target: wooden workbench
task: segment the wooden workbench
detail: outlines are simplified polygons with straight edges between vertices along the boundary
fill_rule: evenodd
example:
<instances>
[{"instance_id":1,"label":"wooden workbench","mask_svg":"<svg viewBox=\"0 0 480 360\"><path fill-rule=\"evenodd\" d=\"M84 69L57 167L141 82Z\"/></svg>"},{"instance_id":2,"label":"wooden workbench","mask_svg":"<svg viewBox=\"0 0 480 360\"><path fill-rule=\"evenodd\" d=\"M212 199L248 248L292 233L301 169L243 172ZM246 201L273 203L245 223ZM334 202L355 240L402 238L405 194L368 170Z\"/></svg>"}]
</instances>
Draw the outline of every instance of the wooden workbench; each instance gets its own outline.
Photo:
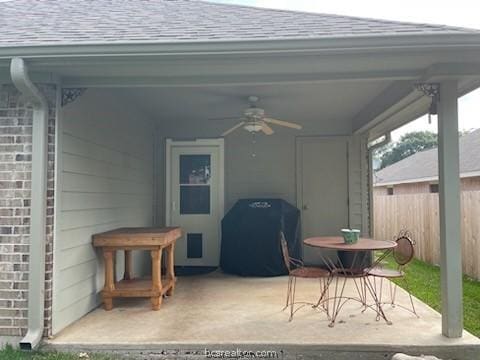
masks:
<instances>
[{"instance_id":1,"label":"wooden workbench","mask_svg":"<svg viewBox=\"0 0 480 360\"><path fill-rule=\"evenodd\" d=\"M105 309L110 311L113 307L113 298L120 297L147 297L151 298L152 310L159 310L163 295L173 295L176 280L174 272L174 246L176 241L181 235L181 229L177 227L169 228L121 228L98 234L93 235L93 246L102 248L105 265L105 284L102 293L102 297ZM150 250L152 261L152 270L151 279L134 279L132 272L133 267L132 250ZM115 253L119 250L125 251L125 271L123 280L115 282ZM162 277L162 253L164 249L166 253L166 274Z\"/></svg>"}]
</instances>

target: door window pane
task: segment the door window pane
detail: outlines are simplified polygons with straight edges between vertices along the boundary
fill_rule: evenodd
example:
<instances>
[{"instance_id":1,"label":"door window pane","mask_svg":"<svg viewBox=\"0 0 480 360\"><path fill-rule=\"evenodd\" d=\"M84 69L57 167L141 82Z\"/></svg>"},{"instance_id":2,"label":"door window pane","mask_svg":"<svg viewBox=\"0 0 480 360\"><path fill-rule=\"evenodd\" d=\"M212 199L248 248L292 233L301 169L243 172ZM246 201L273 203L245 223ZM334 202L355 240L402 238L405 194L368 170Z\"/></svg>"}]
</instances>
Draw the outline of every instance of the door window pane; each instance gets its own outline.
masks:
<instances>
[{"instance_id":1,"label":"door window pane","mask_svg":"<svg viewBox=\"0 0 480 360\"><path fill-rule=\"evenodd\" d=\"M210 186L180 186L180 214L210 214Z\"/></svg>"},{"instance_id":2,"label":"door window pane","mask_svg":"<svg viewBox=\"0 0 480 360\"><path fill-rule=\"evenodd\" d=\"M211 162L210 155L180 155L180 184L184 185L187 184L193 185L194 184L209 184L211 175Z\"/></svg>"},{"instance_id":3,"label":"door window pane","mask_svg":"<svg viewBox=\"0 0 480 360\"><path fill-rule=\"evenodd\" d=\"M180 155L180 172L179 176L180 182L180 214L210 214L210 189L211 167L211 157L208 155Z\"/></svg>"}]
</instances>

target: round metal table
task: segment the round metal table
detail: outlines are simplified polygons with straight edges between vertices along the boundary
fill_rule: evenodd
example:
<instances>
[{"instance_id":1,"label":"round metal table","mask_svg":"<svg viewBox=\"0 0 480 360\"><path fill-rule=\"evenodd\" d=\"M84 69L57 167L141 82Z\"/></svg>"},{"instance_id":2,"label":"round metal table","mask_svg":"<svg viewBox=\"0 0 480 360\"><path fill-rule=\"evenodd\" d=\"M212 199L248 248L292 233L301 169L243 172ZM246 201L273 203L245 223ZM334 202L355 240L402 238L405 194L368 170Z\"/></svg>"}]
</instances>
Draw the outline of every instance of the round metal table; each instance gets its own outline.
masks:
<instances>
[{"instance_id":1,"label":"round metal table","mask_svg":"<svg viewBox=\"0 0 480 360\"><path fill-rule=\"evenodd\" d=\"M330 327L334 326L338 314L346 301L351 300L360 301L366 310L367 306L377 311L377 316L382 317L388 324L392 324L386 317L384 313L374 287L370 282L363 267L365 257L361 262L357 261L370 252L378 250L385 250L384 254L375 260L369 268L376 267L383 258L398 245L393 241L383 241L366 238L359 238L357 242L353 244L348 244L344 242L343 237L329 236L324 237L316 237L308 238L303 241L305 245L312 247L324 249L341 251L353 253L353 258L350 265L343 264L337 252L336 261L328 257L320 255L321 259L328 268L331 274L330 278L328 282L328 287L333 282L335 283L334 292L334 296L319 300L319 305L321 301L333 301L333 307L331 317ZM345 297L344 292L347 278L353 278L359 298ZM367 288L375 303L374 307L368 306L366 298L367 294Z\"/></svg>"},{"instance_id":2,"label":"round metal table","mask_svg":"<svg viewBox=\"0 0 480 360\"><path fill-rule=\"evenodd\" d=\"M332 236L328 237L316 237L308 238L304 240L304 244L308 246L343 251L363 251L386 250L395 248L398 245L393 241L389 241L375 240L367 238L359 238L358 242L354 244L346 244L343 239L343 237L335 237Z\"/></svg>"}]
</instances>

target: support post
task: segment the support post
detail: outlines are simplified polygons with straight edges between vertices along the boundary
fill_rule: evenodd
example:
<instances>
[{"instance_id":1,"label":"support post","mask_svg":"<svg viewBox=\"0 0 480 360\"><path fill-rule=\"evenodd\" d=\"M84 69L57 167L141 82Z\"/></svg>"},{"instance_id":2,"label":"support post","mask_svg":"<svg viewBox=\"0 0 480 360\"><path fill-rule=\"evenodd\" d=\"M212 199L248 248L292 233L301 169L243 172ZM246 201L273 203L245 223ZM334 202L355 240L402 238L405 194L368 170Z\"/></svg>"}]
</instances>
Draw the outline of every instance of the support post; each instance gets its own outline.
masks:
<instances>
[{"instance_id":1,"label":"support post","mask_svg":"<svg viewBox=\"0 0 480 360\"><path fill-rule=\"evenodd\" d=\"M104 288L102 294L104 305L105 310L109 311L113 309L113 304L112 293L115 289L114 272L115 274L114 259L114 250L104 248L103 251L104 262L105 272L105 281Z\"/></svg>"},{"instance_id":2,"label":"support post","mask_svg":"<svg viewBox=\"0 0 480 360\"><path fill-rule=\"evenodd\" d=\"M442 332L444 336L451 338L457 338L462 336L463 325L462 282L462 272L460 194L459 157L458 110L458 84L456 80L447 80L440 83L440 100L438 110L438 148L439 180L440 248L441 262L440 260L441 282L442 312Z\"/></svg>"},{"instance_id":3,"label":"support post","mask_svg":"<svg viewBox=\"0 0 480 360\"><path fill-rule=\"evenodd\" d=\"M162 251L162 249L157 247L155 250L151 250L152 266L152 292L154 293L151 298L152 310L159 310L162 302L162 291L163 289L161 275Z\"/></svg>"}]
</instances>

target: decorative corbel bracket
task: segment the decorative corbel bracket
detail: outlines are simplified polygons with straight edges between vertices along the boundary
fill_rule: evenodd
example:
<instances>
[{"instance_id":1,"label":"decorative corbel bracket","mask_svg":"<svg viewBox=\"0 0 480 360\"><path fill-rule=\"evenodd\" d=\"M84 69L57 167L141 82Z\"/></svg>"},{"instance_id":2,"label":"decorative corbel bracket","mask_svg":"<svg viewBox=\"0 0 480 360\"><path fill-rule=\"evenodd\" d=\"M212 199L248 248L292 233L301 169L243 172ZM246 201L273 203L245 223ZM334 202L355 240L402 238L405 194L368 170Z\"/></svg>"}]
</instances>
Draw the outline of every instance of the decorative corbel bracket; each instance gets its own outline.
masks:
<instances>
[{"instance_id":1,"label":"decorative corbel bracket","mask_svg":"<svg viewBox=\"0 0 480 360\"><path fill-rule=\"evenodd\" d=\"M440 90L440 85L437 83L416 83L415 86L416 89L421 92L425 95L431 97L435 97L439 100Z\"/></svg>"},{"instance_id":2,"label":"decorative corbel bracket","mask_svg":"<svg viewBox=\"0 0 480 360\"><path fill-rule=\"evenodd\" d=\"M428 114L429 119L429 123L431 123L431 115L437 115L438 113L437 107L438 103L440 100L440 85L437 83L418 83L414 85L416 89L421 92L425 95L431 98L431 103Z\"/></svg>"},{"instance_id":3,"label":"decorative corbel bracket","mask_svg":"<svg viewBox=\"0 0 480 360\"><path fill-rule=\"evenodd\" d=\"M63 88L62 91L62 107L72 102L73 102L79 97L86 91L86 88Z\"/></svg>"}]
</instances>

